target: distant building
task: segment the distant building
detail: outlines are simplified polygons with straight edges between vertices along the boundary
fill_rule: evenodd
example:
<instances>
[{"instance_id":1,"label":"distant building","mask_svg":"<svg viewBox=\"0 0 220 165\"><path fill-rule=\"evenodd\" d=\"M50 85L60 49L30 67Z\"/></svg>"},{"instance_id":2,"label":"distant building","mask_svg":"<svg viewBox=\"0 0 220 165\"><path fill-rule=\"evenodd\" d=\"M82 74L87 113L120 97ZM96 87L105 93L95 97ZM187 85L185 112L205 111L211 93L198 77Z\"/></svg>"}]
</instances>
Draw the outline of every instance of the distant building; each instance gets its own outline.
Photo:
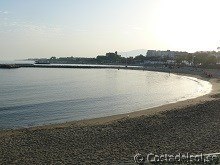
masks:
<instances>
[{"instance_id":1,"label":"distant building","mask_svg":"<svg viewBox=\"0 0 220 165\"><path fill-rule=\"evenodd\" d=\"M117 50L115 53L111 52L107 53L106 54L107 57L116 56L121 56L119 55L118 55Z\"/></svg>"},{"instance_id":2,"label":"distant building","mask_svg":"<svg viewBox=\"0 0 220 165\"><path fill-rule=\"evenodd\" d=\"M175 56L175 52L173 51L168 50L164 51L156 50L149 50L148 49L147 56L153 56L164 57L168 57L173 58Z\"/></svg>"},{"instance_id":3,"label":"distant building","mask_svg":"<svg viewBox=\"0 0 220 165\"><path fill-rule=\"evenodd\" d=\"M157 51L155 50L148 50L146 54L146 56L152 57L153 56L157 56Z\"/></svg>"},{"instance_id":4,"label":"distant building","mask_svg":"<svg viewBox=\"0 0 220 165\"><path fill-rule=\"evenodd\" d=\"M113 52L106 53L106 56L100 55L96 57L98 58L96 58L99 64L100 63L107 63L109 64L112 63L110 64L115 63L116 64L121 62L122 58L121 60L121 55L118 55L118 54L117 50L114 54Z\"/></svg>"},{"instance_id":5,"label":"distant building","mask_svg":"<svg viewBox=\"0 0 220 165\"><path fill-rule=\"evenodd\" d=\"M156 57L154 56L159 57L166 57L173 58L178 55L189 54L186 52L181 52L168 50L164 51L158 50L148 50L147 54L146 55L150 57Z\"/></svg>"}]
</instances>

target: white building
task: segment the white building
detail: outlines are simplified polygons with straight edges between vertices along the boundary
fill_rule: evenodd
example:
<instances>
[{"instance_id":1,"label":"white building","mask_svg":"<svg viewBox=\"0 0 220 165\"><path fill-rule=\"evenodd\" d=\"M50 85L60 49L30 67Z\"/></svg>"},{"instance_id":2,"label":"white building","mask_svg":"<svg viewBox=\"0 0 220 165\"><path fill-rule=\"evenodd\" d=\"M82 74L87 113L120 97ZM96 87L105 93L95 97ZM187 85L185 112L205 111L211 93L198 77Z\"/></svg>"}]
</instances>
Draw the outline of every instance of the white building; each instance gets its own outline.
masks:
<instances>
[{"instance_id":1,"label":"white building","mask_svg":"<svg viewBox=\"0 0 220 165\"><path fill-rule=\"evenodd\" d=\"M189 53L187 52L173 51L168 50L164 51L156 50L148 50L147 54L145 55L150 57L154 56L161 57L165 57L174 58L176 56L182 55L186 55Z\"/></svg>"},{"instance_id":2,"label":"white building","mask_svg":"<svg viewBox=\"0 0 220 165\"><path fill-rule=\"evenodd\" d=\"M147 56L151 56L152 58L152 56L163 57L168 57L173 58L175 56L176 52L175 51L165 50L167 51L153 50L149 50L148 49Z\"/></svg>"}]
</instances>

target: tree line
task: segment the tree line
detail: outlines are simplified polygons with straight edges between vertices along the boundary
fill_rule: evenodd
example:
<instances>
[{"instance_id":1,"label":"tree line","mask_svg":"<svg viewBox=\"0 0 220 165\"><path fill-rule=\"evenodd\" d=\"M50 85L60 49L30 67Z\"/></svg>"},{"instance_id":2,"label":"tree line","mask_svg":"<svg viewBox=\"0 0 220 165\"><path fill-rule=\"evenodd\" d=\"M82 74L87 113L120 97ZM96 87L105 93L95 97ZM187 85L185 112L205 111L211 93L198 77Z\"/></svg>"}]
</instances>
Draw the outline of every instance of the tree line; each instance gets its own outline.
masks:
<instances>
[{"instance_id":1,"label":"tree line","mask_svg":"<svg viewBox=\"0 0 220 165\"><path fill-rule=\"evenodd\" d=\"M95 58L75 57L59 57L61 58L52 57L49 59L50 63L74 64L102 64L109 65L107 64L116 65L141 65L149 61L156 62L154 61L165 63L172 60L175 65L186 65L186 62L188 65L195 66L206 66L204 67L215 65L220 62L220 52L213 52L215 51L210 52L206 52L185 53L179 53L174 56L175 57L165 56L145 56L141 54L134 57L123 57L116 52L114 53L106 53L106 55L100 55Z\"/></svg>"}]
</instances>

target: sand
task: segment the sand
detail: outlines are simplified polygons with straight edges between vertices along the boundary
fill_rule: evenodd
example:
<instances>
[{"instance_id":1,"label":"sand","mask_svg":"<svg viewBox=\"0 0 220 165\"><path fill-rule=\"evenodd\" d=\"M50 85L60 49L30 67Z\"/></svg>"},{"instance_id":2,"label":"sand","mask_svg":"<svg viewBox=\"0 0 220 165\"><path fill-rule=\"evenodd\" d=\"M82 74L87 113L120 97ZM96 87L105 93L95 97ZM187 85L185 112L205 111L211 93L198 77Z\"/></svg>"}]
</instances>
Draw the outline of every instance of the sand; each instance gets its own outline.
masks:
<instances>
[{"instance_id":1,"label":"sand","mask_svg":"<svg viewBox=\"0 0 220 165\"><path fill-rule=\"evenodd\" d=\"M211 82L213 86L213 90L210 94L196 98L162 106L127 114L118 115L94 119L71 122L60 124L21 129L16 130L0 131L0 164L134 164L133 157L136 153L146 154L151 152L156 153L167 153L171 154L178 153L207 153L220 152L220 90L220 81L219 70L208 70L208 72L213 73L213 78L209 78L204 74L204 70L194 70L180 69L171 71L174 72L192 76L206 80ZM161 71L160 68L147 68L150 70Z\"/></svg>"}]
</instances>

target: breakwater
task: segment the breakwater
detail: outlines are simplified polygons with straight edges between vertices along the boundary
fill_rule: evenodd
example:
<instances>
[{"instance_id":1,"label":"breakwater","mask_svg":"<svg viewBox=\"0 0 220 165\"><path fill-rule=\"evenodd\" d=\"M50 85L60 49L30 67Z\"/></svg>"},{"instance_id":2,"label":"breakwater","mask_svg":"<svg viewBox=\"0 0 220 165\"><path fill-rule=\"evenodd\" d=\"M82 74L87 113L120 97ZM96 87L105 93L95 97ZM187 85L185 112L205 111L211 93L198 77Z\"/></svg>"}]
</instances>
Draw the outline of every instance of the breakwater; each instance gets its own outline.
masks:
<instances>
[{"instance_id":1,"label":"breakwater","mask_svg":"<svg viewBox=\"0 0 220 165\"><path fill-rule=\"evenodd\" d=\"M74 68L91 69L128 69L126 68L133 69L138 69L136 70L140 69L140 70L144 68L143 66L129 66L117 65L119 66L115 65L82 65L84 64L76 65L60 64L47 64L49 65L41 64L43 65L36 64L38 65L34 64L16 64L20 67L33 68Z\"/></svg>"}]
</instances>

